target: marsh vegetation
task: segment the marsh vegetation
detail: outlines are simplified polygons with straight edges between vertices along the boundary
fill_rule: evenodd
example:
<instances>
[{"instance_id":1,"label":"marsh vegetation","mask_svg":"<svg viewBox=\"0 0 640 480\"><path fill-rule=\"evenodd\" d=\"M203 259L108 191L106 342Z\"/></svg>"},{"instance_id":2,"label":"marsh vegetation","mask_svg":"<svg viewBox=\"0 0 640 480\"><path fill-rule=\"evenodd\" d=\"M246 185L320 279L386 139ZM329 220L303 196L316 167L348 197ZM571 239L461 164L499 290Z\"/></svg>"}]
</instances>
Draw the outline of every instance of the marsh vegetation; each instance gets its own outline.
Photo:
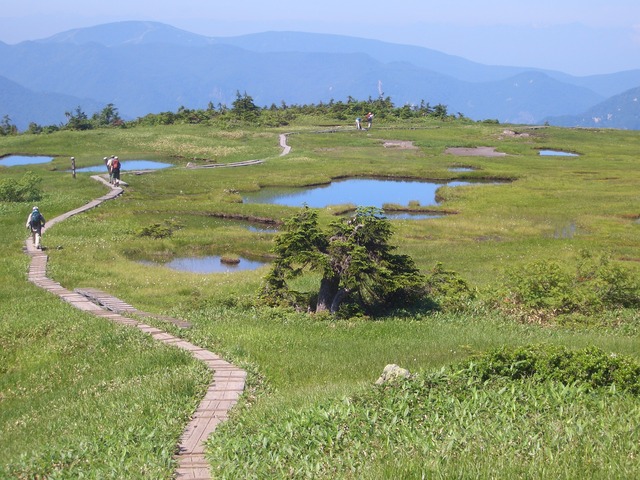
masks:
<instances>
[{"instance_id":1,"label":"marsh vegetation","mask_svg":"<svg viewBox=\"0 0 640 480\"><path fill-rule=\"evenodd\" d=\"M470 359L503 359L505 371L547 350L565 360L573 350L583 355L563 362L569 372L624 357L618 368L632 371L640 357L638 303L640 213L638 203L640 133L631 131L535 128L525 136L505 136L501 125L431 119L380 119L369 133L354 130L350 121L301 117L285 127L169 125L0 137L0 154L54 155L52 163L0 168L2 190L17 195L10 185L35 186L40 209L49 220L104 194L104 187L80 171L75 179L67 172L69 156L75 156L78 169L98 164L104 153L169 163L176 167L121 177L128 185L123 196L45 231L43 241L49 255L48 275L68 288L92 287L107 291L145 311L170 315L193 324L184 332L158 320L158 326L220 354L250 372L249 387L241 405L210 440L210 459L217 478L238 478L238 468L259 478L400 478L480 476L535 478L631 477L637 468L640 398L621 375L608 384L586 385L584 377L565 377L562 369L519 378L497 375L480 376ZM0 471L5 477L76 477L171 478L175 443L208 380L207 370L185 354L154 343L140 333L99 321L26 282L27 257L22 251L31 199L15 196L0 202L1 263L0 268L0 429L4 445ZM392 220L390 241L399 254L409 256L425 279L425 303L376 312L355 310L345 315L309 314L305 308L267 307L259 298L269 266L226 274L172 271L143 264L139 260L167 262L184 256L274 260L274 231L247 228L246 222L279 228L301 208L268 203L244 203L243 196L264 188L321 185L346 177L429 180L437 183L480 180L509 181L495 188L475 184L437 189L438 204L428 207L439 218ZM373 387L384 366L395 362L416 375L401 386ZM293 279L289 287L311 303L323 276L307 270ZM314 209L321 231L355 207L347 202ZM239 168L185 168L194 159L224 163L260 158L264 163ZM446 148L493 147L507 155L453 157ZM541 148L581 153L579 157L540 157ZM288 137L291 153L281 157L278 134L296 132ZM384 211L420 210L420 205L389 205ZM388 142L409 141L416 149L385 148ZM494 353L523 347L522 357ZM335 125L328 132L316 123Z\"/></svg>"}]
</instances>

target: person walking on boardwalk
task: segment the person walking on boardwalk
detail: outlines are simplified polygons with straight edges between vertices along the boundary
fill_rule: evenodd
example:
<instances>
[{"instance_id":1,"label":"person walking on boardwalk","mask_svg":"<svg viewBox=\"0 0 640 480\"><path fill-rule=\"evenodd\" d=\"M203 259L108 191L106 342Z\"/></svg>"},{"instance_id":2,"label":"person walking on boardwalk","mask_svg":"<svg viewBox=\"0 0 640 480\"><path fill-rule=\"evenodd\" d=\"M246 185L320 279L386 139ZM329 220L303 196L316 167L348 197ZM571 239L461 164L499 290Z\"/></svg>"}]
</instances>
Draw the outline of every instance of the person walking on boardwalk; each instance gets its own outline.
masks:
<instances>
[{"instance_id":1,"label":"person walking on boardwalk","mask_svg":"<svg viewBox=\"0 0 640 480\"><path fill-rule=\"evenodd\" d=\"M106 160L106 165L109 175L109 183L112 184L113 182L112 162L115 157L113 155Z\"/></svg>"},{"instance_id":2,"label":"person walking on boardwalk","mask_svg":"<svg viewBox=\"0 0 640 480\"><path fill-rule=\"evenodd\" d=\"M120 173L121 165L119 160L117 156L115 156L112 160L111 164L112 182L115 186L119 186L120 182Z\"/></svg>"},{"instance_id":3,"label":"person walking on boardwalk","mask_svg":"<svg viewBox=\"0 0 640 480\"><path fill-rule=\"evenodd\" d=\"M44 216L40 213L38 207L34 206L27 220L26 224L26 228L30 229L33 242L34 246L38 249L42 249L41 242L42 230L45 226L45 220Z\"/></svg>"}]
</instances>

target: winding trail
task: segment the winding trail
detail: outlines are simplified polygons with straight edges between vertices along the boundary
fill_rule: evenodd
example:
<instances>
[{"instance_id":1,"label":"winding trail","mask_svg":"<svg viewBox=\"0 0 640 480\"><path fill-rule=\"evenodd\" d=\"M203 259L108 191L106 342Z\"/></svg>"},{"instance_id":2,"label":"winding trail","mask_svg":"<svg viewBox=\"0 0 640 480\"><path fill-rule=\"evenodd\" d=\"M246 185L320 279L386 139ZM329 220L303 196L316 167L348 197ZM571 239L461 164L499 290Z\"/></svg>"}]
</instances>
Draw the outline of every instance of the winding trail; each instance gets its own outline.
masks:
<instances>
[{"instance_id":1,"label":"winding trail","mask_svg":"<svg viewBox=\"0 0 640 480\"><path fill-rule=\"evenodd\" d=\"M246 375L245 371L222 359L214 353L152 326L126 316L127 313L144 317L156 317L166 321L170 321L182 328L189 328L189 324L180 320L157 316L140 311L122 301L103 292L91 289L79 289L72 292L46 276L48 256L44 251L36 249L30 237L25 241L27 254L32 257L28 273L28 280L38 286L56 295L76 308L119 324L135 327L161 342L187 351L195 358L205 363L213 374L213 380L181 436L175 457L178 465L175 475L177 479L207 480L211 479L211 470L204 454L206 440L219 424L228 418L228 412L236 403L244 390ZM107 185L111 190L105 195L88 203L81 207L63 214L48 221L45 231L70 217L94 208L104 202L119 197L123 192L123 188L111 185L100 175L90 177Z\"/></svg>"},{"instance_id":2,"label":"winding trail","mask_svg":"<svg viewBox=\"0 0 640 480\"><path fill-rule=\"evenodd\" d=\"M287 142L287 136L290 134L280 134L279 138L280 144L280 145L283 150L280 155L280 156L284 156L290 153L291 149L291 145L290 147Z\"/></svg>"},{"instance_id":3,"label":"winding trail","mask_svg":"<svg viewBox=\"0 0 640 480\"><path fill-rule=\"evenodd\" d=\"M254 160L247 160L243 161L226 163L222 164L216 163L212 164L200 165L188 164L187 167L195 169L210 168L216 168L233 167L246 166L260 164L264 163L266 161L263 159L256 159ZM289 146L287 142L287 138L289 134L279 134L279 144L282 149L280 156L284 156L289 154L291 150L291 146Z\"/></svg>"}]
</instances>

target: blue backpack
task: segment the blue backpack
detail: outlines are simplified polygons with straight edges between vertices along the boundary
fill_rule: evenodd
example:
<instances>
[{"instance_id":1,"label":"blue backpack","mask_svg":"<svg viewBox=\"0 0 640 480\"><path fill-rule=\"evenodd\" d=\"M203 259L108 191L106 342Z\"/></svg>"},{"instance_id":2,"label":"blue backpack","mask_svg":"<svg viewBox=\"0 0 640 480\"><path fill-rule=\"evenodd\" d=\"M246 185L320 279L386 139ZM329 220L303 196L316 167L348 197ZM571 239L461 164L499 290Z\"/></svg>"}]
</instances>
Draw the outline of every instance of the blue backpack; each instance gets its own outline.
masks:
<instances>
[{"instance_id":1,"label":"blue backpack","mask_svg":"<svg viewBox=\"0 0 640 480\"><path fill-rule=\"evenodd\" d=\"M38 228L41 226L42 218L41 214L38 210L34 210L31 215L31 217L30 224L32 228Z\"/></svg>"}]
</instances>

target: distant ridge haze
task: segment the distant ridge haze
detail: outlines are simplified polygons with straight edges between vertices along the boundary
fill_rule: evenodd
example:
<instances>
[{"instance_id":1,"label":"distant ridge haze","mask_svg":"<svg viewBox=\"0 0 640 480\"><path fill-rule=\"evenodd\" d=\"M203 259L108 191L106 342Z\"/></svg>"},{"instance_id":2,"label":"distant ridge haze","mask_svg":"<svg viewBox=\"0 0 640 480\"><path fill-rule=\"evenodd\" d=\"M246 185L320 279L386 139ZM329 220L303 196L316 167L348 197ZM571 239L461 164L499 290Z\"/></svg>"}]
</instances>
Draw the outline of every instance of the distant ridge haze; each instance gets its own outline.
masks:
<instances>
[{"instance_id":1,"label":"distant ridge haze","mask_svg":"<svg viewBox=\"0 0 640 480\"><path fill-rule=\"evenodd\" d=\"M21 130L31 122L45 124L65 122L64 112L80 106L88 115L110 102L115 104L125 119L163 111L175 111L180 107L205 109L208 103L231 105L237 91L249 93L258 105L319 103L336 100L377 98L381 92L397 105L416 104L423 100L433 105L443 103L451 113L459 112L475 120L496 119L503 123L551 123L588 126L588 118L616 115L621 109L626 112L619 128L640 129L640 121L633 121L634 102L624 93L640 87L640 69L605 75L577 77L556 71L506 66L489 66L430 49L345 36L294 32L270 32L232 37L205 37L156 22L118 22L62 32L45 39L10 45L0 43L0 82L0 115L8 114ZM596 112L593 108L612 108L613 112ZM624 107L610 102L625 102ZM61 103L68 106L59 111Z\"/></svg>"}]
</instances>

